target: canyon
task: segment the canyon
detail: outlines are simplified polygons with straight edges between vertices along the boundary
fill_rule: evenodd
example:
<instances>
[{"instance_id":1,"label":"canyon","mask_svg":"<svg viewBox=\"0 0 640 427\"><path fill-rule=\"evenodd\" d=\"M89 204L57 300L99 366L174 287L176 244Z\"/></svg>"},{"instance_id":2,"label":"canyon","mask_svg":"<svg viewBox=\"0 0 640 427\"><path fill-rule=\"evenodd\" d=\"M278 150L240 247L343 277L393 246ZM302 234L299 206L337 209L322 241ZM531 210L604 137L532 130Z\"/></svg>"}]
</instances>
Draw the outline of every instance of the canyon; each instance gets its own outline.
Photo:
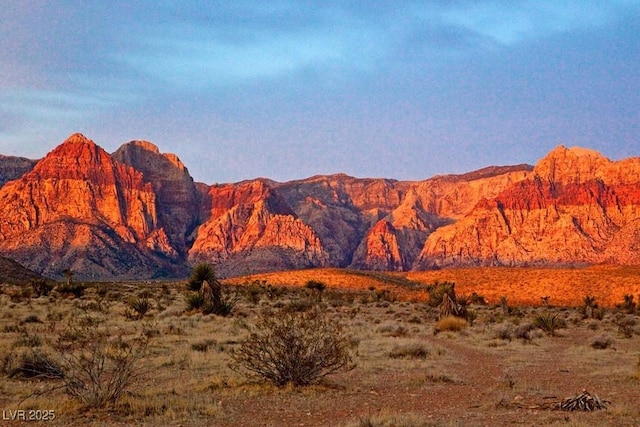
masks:
<instances>
[{"instance_id":1,"label":"canyon","mask_svg":"<svg viewBox=\"0 0 640 427\"><path fill-rule=\"evenodd\" d=\"M83 280L123 280L184 277L196 262L212 262L221 278L261 272L318 267L336 267L369 270L404 271L466 266L506 266L612 264L640 264L640 157L614 161L586 148L558 146L534 165L492 166L465 174L437 176L420 181L404 181L382 178L357 178L342 174L312 177L287 182L259 179L212 185L195 182L179 158L146 141L129 141L110 154L82 134L73 134L39 161L0 155L0 254L42 275L57 278L67 268Z\"/></svg>"}]
</instances>

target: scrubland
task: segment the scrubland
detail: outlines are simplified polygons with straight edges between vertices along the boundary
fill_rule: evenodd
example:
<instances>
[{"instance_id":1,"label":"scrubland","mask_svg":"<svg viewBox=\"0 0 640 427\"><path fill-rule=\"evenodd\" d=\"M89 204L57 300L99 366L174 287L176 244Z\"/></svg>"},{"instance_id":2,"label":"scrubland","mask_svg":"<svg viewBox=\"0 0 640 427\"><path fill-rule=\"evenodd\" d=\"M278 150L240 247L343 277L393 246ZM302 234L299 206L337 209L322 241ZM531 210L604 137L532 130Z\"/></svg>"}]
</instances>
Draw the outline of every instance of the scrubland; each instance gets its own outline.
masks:
<instances>
[{"instance_id":1,"label":"scrubland","mask_svg":"<svg viewBox=\"0 0 640 427\"><path fill-rule=\"evenodd\" d=\"M229 316L220 316L187 309L187 282L89 283L74 293L63 286L37 298L31 286L1 285L0 302L0 425L21 425L25 422L8 419L18 411L53 411L56 419L39 423L50 425L78 425L363 426L569 425L573 426L636 425L640 416L640 321L636 304L640 298L638 270L619 266L581 269L466 269L404 274L387 274L334 270L310 270L253 276L226 281L223 289L239 296ZM286 313L306 313L315 310L340 329L353 364L306 386L276 385L235 365L232 355L240 349L264 317L284 318ZM429 302L436 283L455 282L455 294L468 305L466 317L441 316L440 309ZM560 401L585 390L607 402L607 409L590 412L568 412L554 409ZM111 362L102 366L94 366L100 359ZM96 378L106 372L107 384ZM115 389L116 397L102 392ZM324 286L307 286L311 280Z\"/></svg>"}]
</instances>

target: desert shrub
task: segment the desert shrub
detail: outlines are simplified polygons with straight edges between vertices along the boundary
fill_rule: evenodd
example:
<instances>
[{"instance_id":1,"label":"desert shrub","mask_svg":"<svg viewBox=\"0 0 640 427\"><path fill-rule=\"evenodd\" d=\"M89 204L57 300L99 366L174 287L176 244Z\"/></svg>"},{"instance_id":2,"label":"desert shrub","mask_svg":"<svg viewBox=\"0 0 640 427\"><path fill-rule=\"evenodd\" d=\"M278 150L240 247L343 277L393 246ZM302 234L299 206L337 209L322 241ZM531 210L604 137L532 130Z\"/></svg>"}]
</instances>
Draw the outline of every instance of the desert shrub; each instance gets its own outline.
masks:
<instances>
[{"instance_id":1,"label":"desert shrub","mask_svg":"<svg viewBox=\"0 0 640 427\"><path fill-rule=\"evenodd\" d=\"M23 329L17 339L13 343L12 347L25 347L32 348L42 346L43 341L41 336L36 334L29 333L26 329Z\"/></svg>"},{"instance_id":2,"label":"desert shrub","mask_svg":"<svg viewBox=\"0 0 640 427\"><path fill-rule=\"evenodd\" d=\"M494 334L493 333L494 338L502 340L510 341L512 340L514 336L514 332L513 327L512 325L500 325L495 329Z\"/></svg>"},{"instance_id":3,"label":"desert shrub","mask_svg":"<svg viewBox=\"0 0 640 427\"><path fill-rule=\"evenodd\" d=\"M7 354L3 361L2 371L10 378L35 379L61 379L64 375L60 366L47 354L39 348L28 348L30 349L17 350Z\"/></svg>"},{"instance_id":4,"label":"desert shrub","mask_svg":"<svg viewBox=\"0 0 640 427\"><path fill-rule=\"evenodd\" d=\"M636 302L634 301L634 297L632 294L628 294L623 296L623 302L617 306L621 309L621 310L629 314L635 314L636 310Z\"/></svg>"},{"instance_id":5,"label":"desert shrub","mask_svg":"<svg viewBox=\"0 0 640 427\"><path fill-rule=\"evenodd\" d=\"M602 336L595 337L591 344L591 346L595 349L604 349L608 348L613 344L613 340L609 337L604 335L600 335Z\"/></svg>"},{"instance_id":6,"label":"desert shrub","mask_svg":"<svg viewBox=\"0 0 640 427\"><path fill-rule=\"evenodd\" d=\"M187 311L189 311L198 310L202 308L204 304L204 300L203 296L197 293L190 293L185 297L185 301L187 306Z\"/></svg>"},{"instance_id":7,"label":"desert shrub","mask_svg":"<svg viewBox=\"0 0 640 427\"><path fill-rule=\"evenodd\" d=\"M470 297L470 301L472 304L479 305L487 305L487 301L486 301L485 297L475 292L473 292Z\"/></svg>"},{"instance_id":8,"label":"desert shrub","mask_svg":"<svg viewBox=\"0 0 640 427\"><path fill-rule=\"evenodd\" d=\"M395 346L389 353L389 357L396 359L400 358L417 359L426 359L430 353L428 348L424 345L420 343L413 343L404 345L400 346Z\"/></svg>"},{"instance_id":9,"label":"desert shrub","mask_svg":"<svg viewBox=\"0 0 640 427\"><path fill-rule=\"evenodd\" d=\"M533 325L544 331L547 335L552 336L556 336L557 330L566 326L566 323L556 314L546 312L536 315L533 320Z\"/></svg>"},{"instance_id":10,"label":"desert shrub","mask_svg":"<svg viewBox=\"0 0 640 427\"><path fill-rule=\"evenodd\" d=\"M114 403L135 386L145 372L142 362L147 354L149 338L143 331L136 336L127 338L121 334L116 334L104 327L104 320L86 315L71 317L68 325L61 331L52 346L56 356L55 360L63 374L61 380L67 393L88 407L101 408Z\"/></svg>"},{"instance_id":11,"label":"desert shrub","mask_svg":"<svg viewBox=\"0 0 640 427\"><path fill-rule=\"evenodd\" d=\"M291 312L265 313L251 331L250 336L241 343L240 347L231 352L232 363L230 368L263 378L278 386L289 384L296 386L302 386L315 383L327 375L355 367L349 348L349 340L335 320L330 320L318 310L303 313Z\"/></svg>"},{"instance_id":12,"label":"desert shrub","mask_svg":"<svg viewBox=\"0 0 640 427\"><path fill-rule=\"evenodd\" d=\"M447 331L457 332L463 330L468 326L467 321L459 317L453 316L448 316L439 320L434 327L434 331L437 333Z\"/></svg>"},{"instance_id":13,"label":"desert shrub","mask_svg":"<svg viewBox=\"0 0 640 427\"><path fill-rule=\"evenodd\" d=\"M532 334L535 329L536 331L536 326L531 323L526 323L519 325L516 329L514 333L515 338L520 339L526 342L531 341L533 338ZM541 331L539 334L542 335Z\"/></svg>"},{"instance_id":14,"label":"desert shrub","mask_svg":"<svg viewBox=\"0 0 640 427\"><path fill-rule=\"evenodd\" d=\"M509 307L507 298L505 297L507 296L501 296L500 299L500 306L502 310L504 315L508 315L511 314L511 307Z\"/></svg>"},{"instance_id":15,"label":"desert shrub","mask_svg":"<svg viewBox=\"0 0 640 427\"><path fill-rule=\"evenodd\" d=\"M633 316L624 316L616 319L616 325L620 333L626 338L630 338L634 335L637 323L637 319Z\"/></svg>"},{"instance_id":16,"label":"desert shrub","mask_svg":"<svg viewBox=\"0 0 640 427\"><path fill-rule=\"evenodd\" d=\"M86 291L86 286L81 283L78 283L69 281L65 283L56 285L55 290L61 294L66 295L72 295L76 298L79 298L84 295L85 289Z\"/></svg>"},{"instance_id":17,"label":"desert shrub","mask_svg":"<svg viewBox=\"0 0 640 427\"><path fill-rule=\"evenodd\" d=\"M375 331L384 335L395 337L405 337L409 335L409 330L404 326L393 323L386 323L379 326Z\"/></svg>"},{"instance_id":18,"label":"desert shrub","mask_svg":"<svg viewBox=\"0 0 640 427\"><path fill-rule=\"evenodd\" d=\"M300 312L305 312L310 310L314 307L313 303L305 299L296 299L290 302L283 305L283 311Z\"/></svg>"},{"instance_id":19,"label":"desert shrub","mask_svg":"<svg viewBox=\"0 0 640 427\"><path fill-rule=\"evenodd\" d=\"M313 296L315 300L320 301L322 300L322 294L323 292L326 288L326 284L320 281L314 280L310 280L306 282L305 287L311 291Z\"/></svg>"},{"instance_id":20,"label":"desert shrub","mask_svg":"<svg viewBox=\"0 0 640 427\"><path fill-rule=\"evenodd\" d=\"M245 294L248 300L251 304L256 305L260 302L263 292L263 288L256 283L252 283L245 288Z\"/></svg>"},{"instance_id":21,"label":"desert shrub","mask_svg":"<svg viewBox=\"0 0 640 427\"><path fill-rule=\"evenodd\" d=\"M27 315L22 322L25 323L43 323L41 319L35 314L29 314L31 315Z\"/></svg>"},{"instance_id":22,"label":"desert shrub","mask_svg":"<svg viewBox=\"0 0 640 427\"><path fill-rule=\"evenodd\" d=\"M400 414L387 414L369 415L361 418L356 422L347 424L347 427L425 427L434 425L433 422L424 415L402 413Z\"/></svg>"},{"instance_id":23,"label":"desert shrub","mask_svg":"<svg viewBox=\"0 0 640 427\"><path fill-rule=\"evenodd\" d=\"M193 351L203 352L207 352L211 347L217 344L217 341L212 339L207 339L202 341L198 342L192 344L191 347Z\"/></svg>"},{"instance_id":24,"label":"desert shrub","mask_svg":"<svg viewBox=\"0 0 640 427\"><path fill-rule=\"evenodd\" d=\"M33 295L37 298L44 296L48 296L52 289L53 289L54 285L45 279L36 279L31 282L31 286L33 290Z\"/></svg>"}]
</instances>

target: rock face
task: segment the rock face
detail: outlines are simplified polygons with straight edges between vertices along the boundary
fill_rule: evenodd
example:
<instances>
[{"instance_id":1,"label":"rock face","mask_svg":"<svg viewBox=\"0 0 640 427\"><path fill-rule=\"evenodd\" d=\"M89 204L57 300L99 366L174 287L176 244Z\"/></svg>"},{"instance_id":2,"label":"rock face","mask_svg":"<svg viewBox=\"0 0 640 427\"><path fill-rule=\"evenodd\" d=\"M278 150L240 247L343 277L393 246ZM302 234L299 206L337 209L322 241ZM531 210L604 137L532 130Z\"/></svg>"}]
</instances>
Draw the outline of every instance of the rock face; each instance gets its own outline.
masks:
<instances>
[{"instance_id":1,"label":"rock face","mask_svg":"<svg viewBox=\"0 0 640 427\"><path fill-rule=\"evenodd\" d=\"M102 149L82 135L74 134L49 154L20 179L6 183L0 190L0 252L17 261L43 274L57 276L65 267L78 271L78 277L97 277L153 275L153 269L162 270L164 262L159 262L160 258L173 256L175 252L169 245L162 229L157 228L156 196L151 186L143 180L142 174L130 167L115 161Z\"/></svg>"},{"instance_id":2,"label":"rock face","mask_svg":"<svg viewBox=\"0 0 640 427\"><path fill-rule=\"evenodd\" d=\"M198 225L199 217L198 213L199 199L199 194L194 182L187 169L176 155L167 153L161 154L158 148L150 142L142 141L132 141L119 148L112 156L114 160L127 165L138 171L142 172L144 182L151 184L156 197L157 221L158 227L164 230L170 245L182 256L186 255L187 250L192 242L191 234Z\"/></svg>"},{"instance_id":3,"label":"rock face","mask_svg":"<svg viewBox=\"0 0 640 427\"><path fill-rule=\"evenodd\" d=\"M640 212L639 158L614 162L593 151L560 146L539 162L529 177L509 187L494 198L482 201L466 216L454 224L439 229L430 236L414 267L425 268L456 265L511 265L570 264L609 262L622 263L636 263L639 257L634 249L638 247L640 232L637 219Z\"/></svg>"},{"instance_id":4,"label":"rock face","mask_svg":"<svg viewBox=\"0 0 640 427\"><path fill-rule=\"evenodd\" d=\"M208 194L209 211L204 222L197 230L197 237L189 253L189 259L193 262L204 261L213 262L218 265L218 273L224 276L230 275L247 274L252 272L328 265L328 255L314 231L300 220L277 192L264 181L256 180L238 184L218 185L211 187Z\"/></svg>"},{"instance_id":5,"label":"rock face","mask_svg":"<svg viewBox=\"0 0 640 427\"><path fill-rule=\"evenodd\" d=\"M400 271L448 266L607 263L639 264L640 256L640 159L634 158L614 162L591 150L557 147L535 166L491 167L460 175L437 176L424 181L410 182L387 179L359 179L340 174L281 183L263 179L211 186L194 182L185 166L175 155L162 153L152 142L130 141L111 155L80 134L75 134L37 163L19 158L0 158L0 173L9 180L0 187L0 254L17 261L36 272L55 277L68 267L81 279L133 279L187 275L189 266L200 261L213 262L221 277L274 270L329 266Z\"/></svg>"},{"instance_id":6,"label":"rock face","mask_svg":"<svg viewBox=\"0 0 640 427\"><path fill-rule=\"evenodd\" d=\"M2 187L6 182L17 179L33 168L37 162L37 160L33 160L21 157L7 156L0 155L0 187Z\"/></svg>"}]
</instances>

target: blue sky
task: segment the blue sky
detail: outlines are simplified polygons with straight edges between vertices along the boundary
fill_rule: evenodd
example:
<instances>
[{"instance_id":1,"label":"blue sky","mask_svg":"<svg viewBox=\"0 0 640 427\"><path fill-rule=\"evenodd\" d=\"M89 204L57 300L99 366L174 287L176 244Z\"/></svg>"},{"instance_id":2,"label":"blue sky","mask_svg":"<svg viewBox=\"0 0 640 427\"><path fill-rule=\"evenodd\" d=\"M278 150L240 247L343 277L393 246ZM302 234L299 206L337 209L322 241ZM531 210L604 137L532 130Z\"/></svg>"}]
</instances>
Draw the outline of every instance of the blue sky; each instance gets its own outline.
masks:
<instances>
[{"instance_id":1,"label":"blue sky","mask_svg":"<svg viewBox=\"0 0 640 427\"><path fill-rule=\"evenodd\" d=\"M558 144L596 149L612 159L640 155L640 1L481 1L312 1L94 1L4 0L0 13L0 154L40 158L74 132L81 132L109 151L132 139L146 139L181 158L197 181L233 182L262 176L281 181L339 172L357 176L420 180L442 173L462 173L490 165L533 163Z\"/></svg>"}]
</instances>

